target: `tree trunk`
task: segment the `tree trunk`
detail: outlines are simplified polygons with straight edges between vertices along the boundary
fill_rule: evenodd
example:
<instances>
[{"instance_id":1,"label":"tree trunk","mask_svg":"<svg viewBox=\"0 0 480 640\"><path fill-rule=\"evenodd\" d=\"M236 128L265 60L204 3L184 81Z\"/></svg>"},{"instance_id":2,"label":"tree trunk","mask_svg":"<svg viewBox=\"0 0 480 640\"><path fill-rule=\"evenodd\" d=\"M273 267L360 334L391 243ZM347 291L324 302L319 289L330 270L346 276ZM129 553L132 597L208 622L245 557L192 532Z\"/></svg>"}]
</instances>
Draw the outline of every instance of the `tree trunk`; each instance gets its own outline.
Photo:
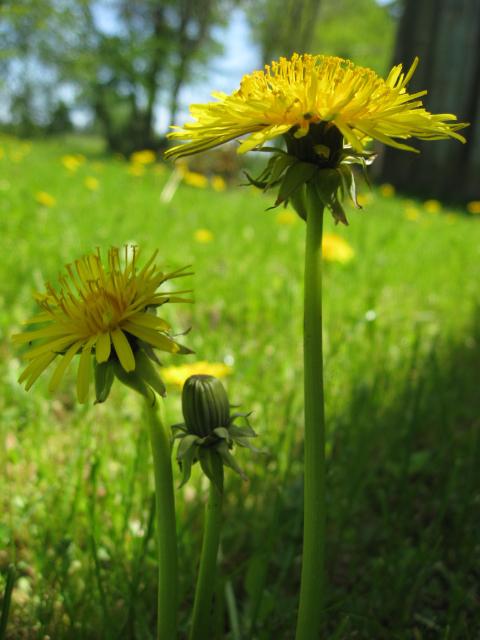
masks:
<instances>
[{"instance_id":1,"label":"tree trunk","mask_svg":"<svg viewBox=\"0 0 480 640\"><path fill-rule=\"evenodd\" d=\"M427 89L429 94L423 98L426 108L433 113L451 113L457 115L460 121L472 123L464 133L468 141L466 145L450 140L418 142L413 145L421 151L420 156L391 148L385 148L379 172L382 180L392 183L399 189L413 195L433 197L449 201L464 202L480 198L480 189L478 177L480 173L480 54L480 2L476 0L406 0L398 32L394 61L408 66L417 54L420 59L420 64L409 85L408 92Z\"/></svg>"}]
</instances>

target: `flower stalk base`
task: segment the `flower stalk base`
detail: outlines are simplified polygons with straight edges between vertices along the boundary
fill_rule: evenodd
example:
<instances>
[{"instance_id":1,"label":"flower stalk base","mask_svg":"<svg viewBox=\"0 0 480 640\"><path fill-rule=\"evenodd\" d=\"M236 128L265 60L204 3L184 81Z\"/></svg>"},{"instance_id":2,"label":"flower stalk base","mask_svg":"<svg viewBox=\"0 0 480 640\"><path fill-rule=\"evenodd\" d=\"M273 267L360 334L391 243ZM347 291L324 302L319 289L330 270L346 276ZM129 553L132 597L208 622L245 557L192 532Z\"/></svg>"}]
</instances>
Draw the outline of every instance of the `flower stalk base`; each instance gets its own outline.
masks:
<instances>
[{"instance_id":1,"label":"flower stalk base","mask_svg":"<svg viewBox=\"0 0 480 640\"><path fill-rule=\"evenodd\" d=\"M304 297L304 389L305 411L304 478L304 533L300 600L296 634L296 640L318 640L324 615L325 603L325 431L324 408L322 340L322 256L321 252L323 221L323 208L317 196L316 187L310 183L306 185L306 206L307 210Z\"/></svg>"},{"instance_id":2,"label":"flower stalk base","mask_svg":"<svg viewBox=\"0 0 480 640\"><path fill-rule=\"evenodd\" d=\"M158 572L157 627L157 640L175 640L177 633L177 549L176 526L171 457L171 443L169 433L164 422L162 400L158 398L154 406L147 397L145 404L153 456L156 502L156 511L155 515L156 525Z\"/></svg>"},{"instance_id":3,"label":"flower stalk base","mask_svg":"<svg viewBox=\"0 0 480 640\"><path fill-rule=\"evenodd\" d=\"M196 588L192 621L189 640L204 640L211 637L212 629L216 571L222 519L223 485L223 465L219 455L214 453L210 456L211 462L217 466L215 477L221 477L221 488L218 487L218 482L210 481L209 496L205 511L204 531L199 569Z\"/></svg>"}]
</instances>

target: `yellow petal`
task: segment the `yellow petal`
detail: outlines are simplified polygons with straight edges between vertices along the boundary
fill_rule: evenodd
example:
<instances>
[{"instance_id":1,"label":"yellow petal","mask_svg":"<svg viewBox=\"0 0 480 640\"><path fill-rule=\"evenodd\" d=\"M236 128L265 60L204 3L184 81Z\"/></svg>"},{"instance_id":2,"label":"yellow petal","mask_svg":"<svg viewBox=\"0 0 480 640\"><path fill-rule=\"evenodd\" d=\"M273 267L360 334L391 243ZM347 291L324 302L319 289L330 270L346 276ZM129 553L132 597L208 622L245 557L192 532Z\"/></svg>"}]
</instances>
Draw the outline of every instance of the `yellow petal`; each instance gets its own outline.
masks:
<instances>
[{"instance_id":1,"label":"yellow petal","mask_svg":"<svg viewBox=\"0 0 480 640\"><path fill-rule=\"evenodd\" d=\"M135 370L135 361L133 353L129 343L123 331L119 329L115 329L111 335L116 353L124 370L128 372Z\"/></svg>"},{"instance_id":2,"label":"yellow petal","mask_svg":"<svg viewBox=\"0 0 480 640\"><path fill-rule=\"evenodd\" d=\"M26 383L25 388L28 391L40 375L49 365L56 356L58 354L52 353L48 353L39 357L29 364L30 365L26 368L19 381L23 381L24 379L28 378Z\"/></svg>"},{"instance_id":3,"label":"yellow petal","mask_svg":"<svg viewBox=\"0 0 480 640\"><path fill-rule=\"evenodd\" d=\"M180 348L173 340L151 329L137 325L131 322L125 322L123 326L126 331L155 347L164 351L172 353L178 352Z\"/></svg>"},{"instance_id":4,"label":"yellow petal","mask_svg":"<svg viewBox=\"0 0 480 640\"><path fill-rule=\"evenodd\" d=\"M15 334L12 338L14 342L18 344L22 344L30 342L37 339L48 338L59 338L64 337L69 334L71 334L71 330L66 330L65 328L55 325L47 327L33 331L24 332L20 334Z\"/></svg>"},{"instance_id":5,"label":"yellow petal","mask_svg":"<svg viewBox=\"0 0 480 640\"><path fill-rule=\"evenodd\" d=\"M153 329L164 331L168 331L170 328L170 326L165 320L150 313L144 312L140 312L134 314L128 318L128 321L138 325Z\"/></svg>"},{"instance_id":6,"label":"yellow petal","mask_svg":"<svg viewBox=\"0 0 480 640\"><path fill-rule=\"evenodd\" d=\"M102 333L98 338L96 345L96 358L98 363L106 362L109 358L111 350L111 344L110 335L107 331L107 333Z\"/></svg>"},{"instance_id":7,"label":"yellow petal","mask_svg":"<svg viewBox=\"0 0 480 640\"><path fill-rule=\"evenodd\" d=\"M87 399L91 375L91 369L90 356L92 347L97 337L92 337L84 347L80 356L77 377L77 396L79 403L83 404Z\"/></svg>"},{"instance_id":8,"label":"yellow petal","mask_svg":"<svg viewBox=\"0 0 480 640\"><path fill-rule=\"evenodd\" d=\"M24 357L29 360L34 359L38 356L43 354L47 352L57 354L63 351L64 349L69 347L72 343L79 336L68 336L60 339L45 343L34 348L33 348L24 354Z\"/></svg>"},{"instance_id":9,"label":"yellow petal","mask_svg":"<svg viewBox=\"0 0 480 640\"><path fill-rule=\"evenodd\" d=\"M78 341L69 348L64 356L60 360L53 374L49 384L49 391L52 392L56 390L68 366L82 344L81 341Z\"/></svg>"}]
</instances>

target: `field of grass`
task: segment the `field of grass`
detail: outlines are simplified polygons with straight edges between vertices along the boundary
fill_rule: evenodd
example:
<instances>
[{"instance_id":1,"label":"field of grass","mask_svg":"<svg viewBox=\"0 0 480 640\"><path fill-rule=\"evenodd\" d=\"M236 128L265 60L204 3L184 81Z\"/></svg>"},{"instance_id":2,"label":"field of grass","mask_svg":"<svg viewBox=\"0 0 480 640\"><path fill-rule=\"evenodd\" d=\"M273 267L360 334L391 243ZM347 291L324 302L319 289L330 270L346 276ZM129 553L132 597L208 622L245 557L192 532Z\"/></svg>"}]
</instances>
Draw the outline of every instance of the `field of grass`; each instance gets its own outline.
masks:
<instances>
[{"instance_id":1,"label":"field of grass","mask_svg":"<svg viewBox=\"0 0 480 640\"><path fill-rule=\"evenodd\" d=\"M158 247L161 262L175 268L192 263L195 304L169 309L169 319L178 331L192 330L183 340L196 355L164 357L166 367L201 360L230 364L231 374L226 381L231 399L254 411L252 421L262 453L236 452L249 481L228 473L216 637L231 640L288 640L293 637L299 580L302 515L302 318L303 222L266 210L271 200L249 189L232 186L221 192L181 184L168 205L159 198L172 167L154 165L137 176L125 160L106 158L89 146L75 170L64 167L62 156L84 150L78 141L27 144L4 138L0 142L0 376L0 599L11 562L17 569L6 639L149 640L154 634L156 576L150 451L138 397L116 384L107 404L78 406L74 394L74 370L66 377L59 393L49 396L46 375L27 393L17 383L22 363L9 338L35 310L32 294L61 271L64 264L97 247L137 243L146 256ZM340 234L355 250L351 262L325 262L325 351L328 439L328 639L473 640L479 637L480 495L478 370L480 366L480 216L413 202L374 188L363 211L349 211L350 227L336 229L328 216L326 232ZM177 493L183 634L187 628L200 541L205 487L196 468L191 482ZM166 404L170 423L180 422L179 389L171 386Z\"/></svg>"}]
</instances>

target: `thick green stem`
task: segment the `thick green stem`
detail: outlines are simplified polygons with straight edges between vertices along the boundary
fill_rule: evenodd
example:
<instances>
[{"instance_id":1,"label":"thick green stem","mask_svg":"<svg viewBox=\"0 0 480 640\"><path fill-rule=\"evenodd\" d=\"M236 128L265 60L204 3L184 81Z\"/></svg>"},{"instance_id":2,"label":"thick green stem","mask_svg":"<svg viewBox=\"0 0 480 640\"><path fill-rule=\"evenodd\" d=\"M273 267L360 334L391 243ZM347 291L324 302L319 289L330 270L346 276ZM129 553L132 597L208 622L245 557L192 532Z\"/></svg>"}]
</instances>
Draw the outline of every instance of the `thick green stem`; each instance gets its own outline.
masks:
<instances>
[{"instance_id":1,"label":"thick green stem","mask_svg":"<svg viewBox=\"0 0 480 640\"><path fill-rule=\"evenodd\" d=\"M175 640L177 632L177 547L175 510L171 456L171 442L169 433L163 419L161 399L157 397L157 401L153 407L150 399L146 399L146 407L153 458L156 500L156 529L158 566L157 633L157 640Z\"/></svg>"},{"instance_id":2,"label":"thick green stem","mask_svg":"<svg viewBox=\"0 0 480 640\"><path fill-rule=\"evenodd\" d=\"M211 629L213 618L213 605L215 589L215 580L222 519L223 479L223 467L220 462L219 476L221 480L222 490L218 488L214 482L210 482L209 497L205 510L204 531L199 569L196 588L191 628L189 638L191 640L205 640L211 637Z\"/></svg>"},{"instance_id":3,"label":"thick green stem","mask_svg":"<svg viewBox=\"0 0 480 640\"><path fill-rule=\"evenodd\" d=\"M322 329L322 260L321 251L323 216L323 211L314 193L307 194L307 209L304 302L304 390L305 412L304 477L304 533L300 601L296 634L296 640L318 640L323 619L325 606L325 452L324 398L323 385Z\"/></svg>"}]
</instances>

